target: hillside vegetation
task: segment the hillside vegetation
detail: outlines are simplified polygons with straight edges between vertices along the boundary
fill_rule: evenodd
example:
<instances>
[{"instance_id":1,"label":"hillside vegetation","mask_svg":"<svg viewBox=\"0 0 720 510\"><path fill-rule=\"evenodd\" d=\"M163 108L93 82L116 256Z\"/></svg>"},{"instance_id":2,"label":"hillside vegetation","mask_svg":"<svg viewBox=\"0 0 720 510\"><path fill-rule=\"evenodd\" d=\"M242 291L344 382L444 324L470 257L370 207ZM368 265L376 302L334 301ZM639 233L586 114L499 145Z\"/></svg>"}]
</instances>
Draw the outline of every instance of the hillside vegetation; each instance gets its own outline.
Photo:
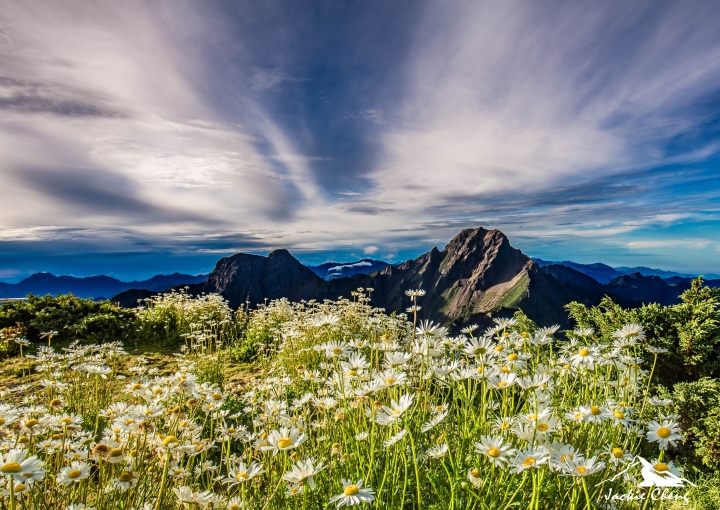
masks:
<instances>
[{"instance_id":1,"label":"hillside vegetation","mask_svg":"<svg viewBox=\"0 0 720 510\"><path fill-rule=\"evenodd\" d=\"M220 296L174 292L151 298L134 310L68 296L35 298L0 306L2 372L0 376L0 495L3 509L120 509L213 508L302 509L360 505L379 509L710 508L720 507L717 472L720 465L720 328L717 291L696 280L678 305L623 309L607 298L596 308L573 303L567 307L575 329L539 328L522 311L483 330L469 325L456 336L443 327L418 318L424 291L407 290L407 314L388 314L369 305L369 289L357 289L350 300L290 302L282 298L253 309L232 310ZM654 489L638 487L643 469L660 480L688 479L693 485L668 489L661 501L644 497Z\"/></svg>"}]
</instances>

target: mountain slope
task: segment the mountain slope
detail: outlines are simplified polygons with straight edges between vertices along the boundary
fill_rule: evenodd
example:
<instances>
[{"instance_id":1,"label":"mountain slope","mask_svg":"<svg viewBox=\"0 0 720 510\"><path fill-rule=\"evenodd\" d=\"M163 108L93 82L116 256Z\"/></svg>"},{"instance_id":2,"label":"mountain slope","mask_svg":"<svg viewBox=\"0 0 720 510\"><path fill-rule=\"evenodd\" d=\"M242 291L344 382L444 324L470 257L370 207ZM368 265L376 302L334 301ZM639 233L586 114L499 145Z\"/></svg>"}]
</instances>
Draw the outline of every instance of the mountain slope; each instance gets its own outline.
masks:
<instances>
[{"instance_id":1,"label":"mountain slope","mask_svg":"<svg viewBox=\"0 0 720 510\"><path fill-rule=\"evenodd\" d=\"M371 275L358 275L325 281L299 262L285 250L276 250L267 257L239 254L220 260L206 282L191 287L191 293L218 292L235 308L248 301L252 307L266 299L286 297L292 301L304 299L336 299L340 296L349 298L358 287L372 288L371 303L388 311L404 312L411 302L405 290L423 288L427 293L420 301L420 318L455 325L471 321L488 322L490 313L509 313L520 306L532 319L543 324L568 321L562 305L577 298L567 287L543 272L530 258L511 246L506 236L498 230L464 229L441 251L435 248L415 259L387 267Z\"/></svg>"}]
</instances>

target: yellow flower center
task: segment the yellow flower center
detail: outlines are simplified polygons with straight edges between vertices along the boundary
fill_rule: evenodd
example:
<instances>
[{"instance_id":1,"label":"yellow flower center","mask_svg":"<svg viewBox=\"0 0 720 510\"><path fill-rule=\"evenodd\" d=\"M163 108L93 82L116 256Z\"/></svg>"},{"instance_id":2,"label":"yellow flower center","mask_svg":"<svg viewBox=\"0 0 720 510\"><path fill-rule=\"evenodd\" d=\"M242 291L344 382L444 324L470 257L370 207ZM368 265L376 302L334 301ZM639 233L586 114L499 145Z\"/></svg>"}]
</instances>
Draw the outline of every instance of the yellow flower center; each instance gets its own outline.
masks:
<instances>
[{"instance_id":1,"label":"yellow flower center","mask_svg":"<svg viewBox=\"0 0 720 510\"><path fill-rule=\"evenodd\" d=\"M564 370L569 370L571 369L571 365L567 364L566 364L562 366Z\"/></svg>"},{"instance_id":2,"label":"yellow flower center","mask_svg":"<svg viewBox=\"0 0 720 510\"><path fill-rule=\"evenodd\" d=\"M528 420L533 421L537 420L537 415L533 414L531 414L527 416Z\"/></svg>"},{"instance_id":3,"label":"yellow flower center","mask_svg":"<svg viewBox=\"0 0 720 510\"><path fill-rule=\"evenodd\" d=\"M214 393L212 396L213 399L217 401L222 399L222 395L218 393Z\"/></svg>"},{"instance_id":4,"label":"yellow flower center","mask_svg":"<svg viewBox=\"0 0 720 510\"><path fill-rule=\"evenodd\" d=\"M497 345L494 349L495 352L500 352L504 350L504 347L501 345Z\"/></svg>"},{"instance_id":5,"label":"yellow flower center","mask_svg":"<svg viewBox=\"0 0 720 510\"><path fill-rule=\"evenodd\" d=\"M289 438L285 437L280 439L279 439L277 444L279 448L287 448L291 446L293 441Z\"/></svg>"},{"instance_id":6,"label":"yellow flower center","mask_svg":"<svg viewBox=\"0 0 720 510\"><path fill-rule=\"evenodd\" d=\"M473 477L479 477L480 474L478 470L476 469L472 469L470 473Z\"/></svg>"},{"instance_id":7,"label":"yellow flower center","mask_svg":"<svg viewBox=\"0 0 720 510\"><path fill-rule=\"evenodd\" d=\"M497 386L500 388L506 387L509 384L505 381L501 381L499 382L498 382Z\"/></svg>"},{"instance_id":8,"label":"yellow flower center","mask_svg":"<svg viewBox=\"0 0 720 510\"><path fill-rule=\"evenodd\" d=\"M542 432L544 432L548 430L548 425L544 423L542 423L538 425L537 429Z\"/></svg>"},{"instance_id":9,"label":"yellow flower center","mask_svg":"<svg viewBox=\"0 0 720 510\"><path fill-rule=\"evenodd\" d=\"M587 468L583 466L578 466L577 468L577 472L582 475L583 474L587 471Z\"/></svg>"},{"instance_id":10,"label":"yellow flower center","mask_svg":"<svg viewBox=\"0 0 720 510\"><path fill-rule=\"evenodd\" d=\"M561 461L564 462L573 458L573 455L568 453L569 454L563 454L560 458Z\"/></svg>"},{"instance_id":11,"label":"yellow flower center","mask_svg":"<svg viewBox=\"0 0 720 510\"><path fill-rule=\"evenodd\" d=\"M81 470L74 469L69 472L68 475L69 478L74 479L78 478L82 474Z\"/></svg>"},{"instance_id":12,"label":"yellow flower center","mask_svg":"<svg viewBox=\"0 0 720 510\"><path fill-rule=\"evenodd\" d=\"M660 462L656 464L655 463L654 468L655 470L661 472L669 471L669 467L664 463Z\"/></svg>"},{"instance_id":13,"label":"yellow flower center","mask_svg":"<svg viewBox=\"0 0 720 510\"><path fill-rule=\"evenodd\" d=\"M500 449L496 448L497 447L492 447L487 451L488 456L495 458L499 457L501 453Z\"/></svg>"},{"instance_id":14,"label":"yellow flower center","mask_svg":"<svg viewBox=\"0 0 720 510\"><path fill-rule=\"evenodd\" d=\"M57 399L53 399L52 401L51 399L50 405L54 407L54 406L58 406L62 404L61 400Z\"/></svg>"},{"instance_id":15,"label":"yellow flower center","mask_svg":"<svg viewBox=\"0 0 720 510\"><path fill-rule=\"evenodd\" d=\"M611 450L612 455L616 458L622 458L624 455L624 453L622 449L616 447Z\"/></svg>"},{"instance_id":16,"label":"yellow flower center","mask_svg":"<svg viewBox=\"0 0 720 510\"><path fill-rule=\"evenodd\" d=\"M532 457L528 457L523 461L523 465L527 467L532 466L536 463L536 459Z\"/></svg>"},{"instance_id":17,"label":"yellow flower center","mask_svg":"<svg viewBox=\"0 0 720 510\"><path fill-rule=\"evenodd\" d=\"M504 373L508 373L510 372L510 368L506 366L504 366L499 370Z\"/></svg>"},{"instance_id":18,"label":"yellow flower center","mask_svg":"<svg viewBox=\"0 0 720 510\"><path fill-rule=\"evenodd\" d=\"M39 423L40 422L36 419L31 419L26 421L26 427L33 427L38 425Z\"/></svg>"},{"instance_id":19,"label":"yellow flower center","mask_svg":"<svg viewBox=\"0 0 720 510\"><path fill-rule=\"evenodd\" d=\"M119 480L122 482L130 482L133 478L133 477L132 473L126 471L122 473L121 473L119 477Z\"/></svg>"},{"instance_id":20,"label":"yellow flower center","mask_svg":"<svg viewBox=\"0 0 720 510\"><path fill-rule=\"evenodd\" d=\"M393 410L392 414L393 416L397 416L401 415L401 411L398 409L394 409L396 410Z\"/></svg>"},{"instance_id":21,"label":"yellow flower center","mask_svg":"<svg viewBox=\"0 0 720 510\"><path fill-rule=\"evenodd\" d=\"M136 422L134 421L136 420L129 418L125 420L124 424L127 426L132 424Z\"/></svg>"},{"instance_id":22,"label":"yellow flower center","mask_svg":"<svg viewBox=\"0 0 720 510\"><path fill-rule=\"evenodd\" d=\"M625 417L625 413L621 411L618 410L613 412L614 417L618 419L624 419Z\"/></svg>"},{"instance_id":23,"label":"yellow flower center","mask_svg":"<svg viewBox=\"0 0 720 510\"><path fill-rule=\"evenodd\" d=\"M590 410L591 414L597 416L595 415L599 415L601 413L601 409L600 408L596 406L592 406Z\"/></svg>"},{"instance_id":24,"label":"yellow flower center","mask_svg":"<svg viewBox=\"0 0 720 510\"><path fill-rule=\"evenodd\" d=\"M135 391L141 389L143 385L136 383L131 386L131 391Z\"/></svg>"},{"instance_id":25,"label":"yellow flower center","mask_svg":"<svg viewBox=\"0 0 720 510\"><path fill-rule=\"evenodd\" d=\"M246 472L238 472L236 475L236 481L240 482L245 480L249 479L249 474Z\"/></svg>"},{"instance_id":26,"label":"yellow flower center","mask_svg":"<svg viewBox=\"0 0 720 510\"><path fill-rule=\"evenodd\" d=\"M342 354L343 350L337 347L333 349L333 353L336 355L338 355Z\"/></svg>"},{"instance_id":27,"label":"yellow flower center","mask_svg":"<svg viewBox=\"0 0 720 510\"><path fill-rule=\"evenodd\" d=\"M229 510L240 510L241 508L239 504L235 503L233 503L229 507L228 506Z\"/></svg>"},{"instance_id":28,"label":"yellow flower center","mask_svg":"<svg viewBox=\"0 0 720 510\"><path fill-rule=\"evenodd\" d=\"M665 427L660 427L657 431L657 435L661 438L665 439L671 435L671 431L669 428Z\"/></svg>"},{"instance_id":29,"label":"yellow flower center","mask_svg":"<svg viewBox=\"0 0 720 510\"><path fill-rule=\"evenodd\" d=\"M579 356L584 357L588 356L590 354L590 350L586 348L582 348L579 352Z\"/></svg>"},{"instance_id":30,"label":"yellow flower center","mask_svg":"<svg viewBox=\"0 0 720 510\"><path fill-rule=\"evenodd\" d=\"M358 494L360 489L357 485L352 484L345 487L343 492L345 496L352 496Z\"/></svg>"},{"instance_id":31,"label":"yellow flower center","mask_svg":"<svg viewBox=\"0 0 720 510\"><path fill-rule=\"evenodd\" d=\"M515 361L519 359L519 357L516 353L512 353L507 357L508 361Z\"/></svg>"},{"instance_id":32,"label":"yellow flower center","mask_svg":"<svg viewBox=\"0 0 720 510\"><path fill-rule=\"evenodd\" d=\"M1 417L0 418L0 426L1 426L5 424L5 419Z\"/></svg>"},{"instance_id":33,"label":"yellow flower center","mask_svg":"<svg viewBox=\"0 0 720 510\"><path fill-rule=\"evenodd\" d=\"M156 395L160 394L164 391L160 388L156 388L153 390L153 394Z\"/></svg>"},{"instance_id":34,"label":"yellow flower center","mask_svg":"<svg viewBox=\"0 0 720 510\"><path fill-rule=\"evenodd\" d=\"M525 339L530 338L530 334L527 332L522 332L520 337L527 338Z\"/></svg>"},{"instance_id":35,"label":"yellow flower center","mask_svg":"<svg viewBox=\"0 0 720 510\"><path fill-rule=\"evenodd\" d=\"M21 484L16 485L14 489L16 492L20 492L24 491L27 487L25 484L19 483Z\"/></svg>"},{"instance_id":36,"label":"yellow flower center","mask_svg":"<svg viewBox=\"0 0 720 510\"><path fill-rule=\"evenodd\" d=\"M119 448L114 448L109 452L110 457L119 457L123 455L123 453L121 449Z\"/></svg>"},{"instance_id":37,"label":"yellow flower center","mask_svg":"<svg viewBox=\"0 0 720 510\"><path fill-rule=\"evenodd\" d=\"M0 472L7 474L11 474L18 473L21 471L21 467L19 463L13 463L8 463L4 465L0 468Z\"/></svg>"},{"instance_id":38,"label":"yellow flower center","mask_svg":"<svg viewBox=\"0 0 720 510\"><path fill-rule=\"evenodd\" d=\"M228 433L230 434L234 434L236 431L236 429L232 427L229 427L228 429Z\"/></svg>"},{"instance_id":39,"label":"yellow flower center","mask_svg":"<svg viewBox=\"0 0 720 510\"><path fill-rule=\"evenodd\" d=\"M167 436L167 437L163 439L162 444L166 447L173 443L177 443L178 441L177 437L170 435L172 436Z\"/></svg>"}]
</instances>

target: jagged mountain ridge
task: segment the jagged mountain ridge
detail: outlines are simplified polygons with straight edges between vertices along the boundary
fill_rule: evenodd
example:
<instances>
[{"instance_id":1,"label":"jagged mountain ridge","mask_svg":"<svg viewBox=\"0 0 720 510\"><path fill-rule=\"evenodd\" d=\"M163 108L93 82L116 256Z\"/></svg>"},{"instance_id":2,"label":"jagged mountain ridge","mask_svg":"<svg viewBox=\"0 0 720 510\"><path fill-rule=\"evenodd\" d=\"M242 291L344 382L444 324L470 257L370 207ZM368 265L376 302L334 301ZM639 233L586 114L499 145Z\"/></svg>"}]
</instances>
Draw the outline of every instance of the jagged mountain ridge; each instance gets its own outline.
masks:
<instances>
[{"instance_id":1,"label":"jagged mountain ridge","mask_svg":"<svg viewBox=\"0 0 720 510\"><path fill-rule=\"evenodd\" d=\"M660 278L638 274L619 276L604 284L571 267L555 264L542 267L513 246L501 231L479 228L462 230L441 250L435 248L418 257L369 274L358 274L350 277L325 280L297 260L285 249L275 250L266 257L242 253L221 259L206 281L190 286L191 294L218 293L227 299L232 308L247 304L252 307L266 300L286 298L292 301L349 298L356 288L372 288L371 304L391 312L404 312L412 303L405 290L422 288L427 294L421 298L419 317L454 326L475 322L488 323L493 315L506 315L519 308L540 325L558 324L569 326L564 305L574 300L590 305L597 304L605 294L624 306L638 306L644 302L671 304L679 301L678 296L690 284L683 279L669 284ZM126 306L135 306L137 298L149 297L153 293L133 291L123 293L112 299Z\"/></svg>"},{"instance_id":2,"label":"jagged mountain ridge","mask_svg":"<svg viewBox=\"0 0 720 510\"><path fill-rule=\"evenodd\" d=\"M227 299L232 307L285 297L292 301L315 299L350 298L350 293L360 287L373 289L370 303L389 311L403 312L411 303L404 291L421 288L427 292L421 300L420 318L448 324L489 321L489 314L521 308L534 320L542 324L568 321L562 305L576 299L582 299L552 277L542 272L537 264L519 250L511 246L506 236L498 230L479 228L464 230L452 239L442 251L435 248L417 258L395 265L390 265L375 273L325 281L283 249L274 251L267 257L240 253L220 260L206 282L190 286L191 293L218 293Z\"/></svg>"}]
</instances>

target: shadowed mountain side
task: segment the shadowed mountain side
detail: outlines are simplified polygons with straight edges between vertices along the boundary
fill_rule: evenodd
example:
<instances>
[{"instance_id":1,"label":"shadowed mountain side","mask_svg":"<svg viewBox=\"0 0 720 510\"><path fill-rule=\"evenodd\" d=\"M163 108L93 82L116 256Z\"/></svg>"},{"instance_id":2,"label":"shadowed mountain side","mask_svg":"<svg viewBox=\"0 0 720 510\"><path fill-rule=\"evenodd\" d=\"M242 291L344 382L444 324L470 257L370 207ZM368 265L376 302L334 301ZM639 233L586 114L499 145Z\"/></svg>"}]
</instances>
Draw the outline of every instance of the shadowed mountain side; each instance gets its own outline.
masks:
<instances>
[{"instance_id":1,"label":"shadowed mountain side","mask_svg":"<svg viewBox=\"0 0 720 510\"><path fill-rule=\"evenodd\" d=\"M470 322L489 322L489 312L503 313L520 307L534 320L544 324L556 322L561 318L568 319L561 306L575 298L564 286L540 273L537 265L520 251L511 246L506 236L501 231L478 228L462 230L441 252L435 248L415 259L385 269L371 276L336 279L326 283L321 297L332 299L342 296L348 297L350 292L358 287L373 288L371 303L390 311L403 312L412 303L405 290L422 288L427 294L418 300L421 308L417 316L422 319L430 319L441 323L458 325Z\"/></svg>"},{"instance_id":2,"label":"shadowed mountain side","mask_svg":"<svg viewBox=\"0 0 720 510\"><path fill-rule=\"evenodd\" d=\"M603 285L608 289L608 294L612 296L621 296L628 300L632 300L644 303L649 303L654 302L665 306L675 304L681 302L679 295L681 291L678 287L670 285L658 276L645 276L639 273L620 276Z\"/></svg>"},{"instance_id":3,"label":"shadowed mountain side","mask_svg":"<svg viewBox=\"0 0 720 510\"><path fill-rule=\"evenodd\" d=\"M313 298L319 293L324 280L298 261L284 248L272 252L266 257L240 253L220 260L206 282L191 286L190 292L220 293L228 301L233 309L248 302L252 307L266 300L278 299L284 297L291 301Z\"/></svg>"},{"instance_id":4,"label":"shadowed mountain side","mask_svg":"<svg viewBox=\"0 0 720 510\"><path fill-rule=\"evenodd\" d=\"M606 295L611 294L606 286L584 273L570 267L559 264L554 264L541 267L541 271L561 283L573 293L577 297L576 300L587 305L596 305ZM613 299L623 306L638 306L640 303L626 299L622 297L613 295Z\"/></svg>"},{"instance_id":5,"label":"shadowed mountain side","mask_svg":"<svg viewBox=\"0 0 720 510\"><path fill-rule=\"evenodd\" d=\"M292 301L349 298L357 288L372 288L371 304L389 311L404 312L412 303L405 290L423 288L427 294L420 299L420 318L457 326L469 322L489 323L490 313L506 315L519 307L540 324L568 323L563 305L578 298L565 286L543 272L530 258L511 246L506 236L500 231L477 228L463 230L441 251L435 248L415 259L387 267L371 275L359 275L325 281L299 262L285 250L276 250L267 257L243 254L221 259L205 283L189 286L192 294L217 292L225 297L234 309L248 302L253 306L264 301L284 297Z\"/></svg>"},{"instance_id":6,"label":"shadowed mountain side","mask_svg":"<svg viewBox=\"0 0 720 510\"><path fill-rule=\"evenodd\" d=\"M227 299L233 309L248 303L252 308L266 300L286 298L292 301L352 298L351 293L359 288L372 288L370 304L390 312L405 312L412 302L405 292L411 289L422 289L427 292L419 301L419 318L457 327L473 323L487 326L493 316L507 316L519 308L540 325L559 324L564 327L570 327L564 306L572 300L595 306L605 294L623 306L634 307L644 303L657 302L664 305L679 302L678 295L688 283L680 281L671 286L657 276L623 275L604 284L573 268L557 264L541 267L519 250L511 246L506 236L498 230L480 228L464 230L454 237L442 251L435 248L418 257L373 273L325 280L297 260L285 249L274 250L267 257L241 253L220 260L206 281L189 286L190 294L217 293ZM114 296L113 301L125 306L136 306L138 300L154 294L133 290Z\"/></svg>"}]
</instances>

